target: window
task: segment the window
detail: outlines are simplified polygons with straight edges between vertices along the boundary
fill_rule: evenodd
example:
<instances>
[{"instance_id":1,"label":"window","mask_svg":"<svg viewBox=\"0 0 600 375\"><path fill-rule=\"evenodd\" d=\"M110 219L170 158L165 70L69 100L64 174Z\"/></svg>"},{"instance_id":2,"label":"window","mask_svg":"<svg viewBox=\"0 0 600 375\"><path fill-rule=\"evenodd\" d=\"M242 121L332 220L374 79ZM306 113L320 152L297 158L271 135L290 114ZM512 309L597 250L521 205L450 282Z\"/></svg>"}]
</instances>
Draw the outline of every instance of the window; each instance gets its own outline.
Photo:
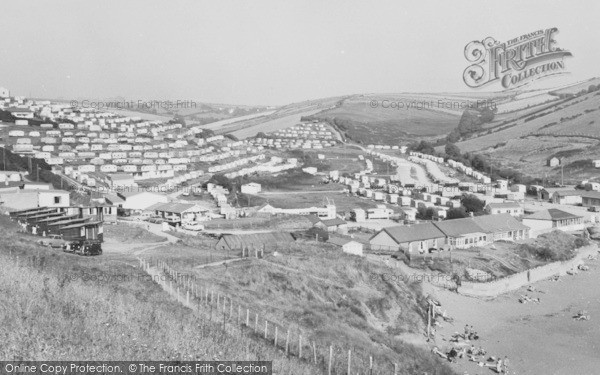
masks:
<instances>
[{"instance_id":1,"label":"window","mask_svg":"<svg viewBox=\"0 0 600 375\"><path fill-rule=\"evenodd\" d=\"M61 197L59 196L55 196L54 199L54 204L60 204L61 202Z\"/></svg>"}]
</instances>

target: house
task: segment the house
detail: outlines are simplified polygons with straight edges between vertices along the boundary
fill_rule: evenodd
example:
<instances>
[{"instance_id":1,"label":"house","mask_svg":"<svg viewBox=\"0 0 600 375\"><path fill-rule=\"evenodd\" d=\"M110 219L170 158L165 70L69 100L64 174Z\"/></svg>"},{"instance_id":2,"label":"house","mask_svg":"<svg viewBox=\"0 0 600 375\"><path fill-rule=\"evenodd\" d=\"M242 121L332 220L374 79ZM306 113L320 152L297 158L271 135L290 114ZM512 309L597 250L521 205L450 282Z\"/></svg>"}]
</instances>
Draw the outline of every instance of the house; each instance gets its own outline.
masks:
<instances>
[{"instance_id":1,"label":"house","mask_svg":"<svg viewBox=\"0 0 600 375\"><path fill-rule=\"evenodd\" d=\"M520 204L516 202L510 202L506 202L498 203L489 203L485 208L485 212L491 215L504 214L506 213L516 217L518 216L522 216L524 212Z\"/></svg>"},{"instance_id":2,"label":"house","mask_svg":"<svg viewBox=\"0 0 600 375\"><path fill-rule=\"evenodd\" d=\"M51 190L52 186L51 184L38 182L34 182L26 181L22 186L23 191L24 190Z\"/></svg>"},{"instance_id":3,"label":"house","mask_svg":"<svg viewBox=\"0 0 600 375\"><path fill-rule=\"evenodd\" d=\"M402 215L402 219L406 221L412 222L416 221L416 216L418 212L418 210L414 208L408 207L404 207L400 209Z\"/></svg>"},{"instance_id":4,"label":"house","mask_svg":"<svg viewBox=\"0 0 600 375\"><path fill-rule=\"evenodd\" d=\"M281 208L277 208L267 203L266 203L257 208L257 213L264 213L274 215L280 214L295 215L314 215L322 219L332 219L336 218L336 206L332 204L326 204L322 207L294 208L285 209Z\"/></svg>"},{"instance_id":5,"label":"house","mask_svg":"<svg viewBox=\"0 0 600 375\"><path fill-rule=\"evenodd\" d=\"M492 215L487 215L470 218L456 219L437 222L420 224L409 226L401 226L385 228L373 236L369 241L373 250L385 250L402 249L406 252L418 251L422 253L427 250L445 247L454 248L467 248L475 246L482 246L498 240L520 240L529 238L530 234L527 226L521 223L508 213Z\"/></svg>"},{"instance_id":6,"label":"house","mask_svg":"<svg viewBox=\"0 0 600 375\"><path fill-rule=\"evenodd\" d=\"M126 191L117 193L117 196L124 200L121 206L124 210L140 211L144 210L153 205L157 203L167 203L169 200L166 195L154 192L140 190L142 191Z\"/></svg>"},{"instance_id":7,"label":"house","mask_svg":"<svg viewBox=\"0 0 600 375\"><path fill-rule=\"evenodd\" d=\"M327 242L339 248L341 248L344 253L361 256L363 256L363 244L359 242L349 239L338 237L329 237Z\"/></svg>"},{"instance_id":8,"label":"house","mask_svg":"<svg viewBox=\"0 0 600 375\"><path fill-rule=\"evenodd\" d=\"M356 222L362 222L366 221L366 211L363 209L358 209L360 208L356 209L353 209L351 212L351 220L355 221Z\"/></svg>"},{"instance_id":9,"label":"house","mask_svg":"<svg viewBox=\"0 0 600 375\"><path fill-rule=\"evenodd\" d=\"M551 197L552 203L559 204L568 204L573 205L582 204L581 191L573 190L560 190L552 193Z\"/></svg>"},{"instance_id":10,"label":"house","mask_svg":"<svg viewBox=\"0 0 600 375\"><path fill-rule=\"evenodd\" d=\"M600 207L600 192L594 191L583 191L579 194L581 194L582 201L582 205L588 207Z\"/></svg>"},{"instance_id":11,"label":"house","mask_svg":"<svg viewBox=\"0 0 600 375\"><path fill-rule=\"evenodd\" d=\"M105 181L111 188L116 189L128 187L136 186L133 175L125 173L117 173L113 174L106 175Z\"/></svg>"},{"instance_id":12,"label":"house","mask_svg":"<svg viewBox=\"0 0 600 375\"><path fill-rule=\"evenodd\" d=\"M431 223L424 223L415 225L403 226L396 226L385 228L370 238L369 242L372 250L402 250L406 253L418 252L423 253L431 249L437 249L444 245L446 237L443 232Z\"/></svg>"},{"instance_id":13,"label":"house","mask_svg":"<svg viewBox=\"0 0 600 375\"><path fill-rule=\"evenodd\" d=\"M333 218L335 219L329 219L319 220L319 222L313 224L314 228L315 227L321 228L329 232L335 232L341 229L346 229L348 226L347 222L343 220L338 218ZM315 216L311 215L309 216L313 217Z\"/></svg>"},{"instance_id":14,"label":"house","mask_svg":"<svg viewBox=\"0 0 600 375\"><path fill-rule=\"evenodd\" d=\"M216 245L216 249L223 250L241 250L245 249L252 250L257 250L275 248L278 246L288 244L294 242L294 239L290 233L282 232L269 232L265 233L245 234L234 235L232 234L223 234Z\"/></svg>"},{"instance_id":15,"label":"house","mask_svg":"<svg viewBox=\"0 0 600 375\"><path fill-rule=\"evenodd\" d=\"M243 184L241 187L241 192L244 194L258 194L261 190L261 185L257 183L251 182L252 183Z\"/></svg>"},{"instance_id":16,"label":"house","mask_svg":"<svg viewBox=\"0 0 600 375\"><path fill-rule=\"evenodd\" d=\"M10 96L10 91L7 89L3 87L0 87L0 98L9 98Z\"/></svg>"},{"instance_id":17,"label":"house","mask_svg":"<svg viewBox=\"0 0 600 375\"><path fill-rule=\"evenodd\" d=\"M540 199L546 201L550 201L552 198L555 192L571 192L575 189L572 187L558 187L556 188L541 188L543 189L537 191L538 197Z\"/></svg>"},{"instance_id":18,"label":"house","mask_svg":"<svg viewBox=\"0 0 600 375\"><path fill-rule=\"evenodd\" d=\"M584 229L584 220L582 216L572 214L568 212L553 208L548 209L536 212L523 218L523 224L531 228L532 237L537 237L538 235L556 230L569 231L576 231Z\"/></svg>"},{"instance_id":19,"label":"house","mask_svg":"<svg viewBox=\"0 0 600 375\"><path fill-rule=\"evenodd\" d=\"M2 193L0 196L0 201L6 207L17 210L40 207L66 207L70 205L69 191L51 189L47 190L25 190L19 189L11 192Z\"/></svg>"},{"instance_id":20,"label":"house","mask_svg":"<svg viewBox=\"0 0 600 375\"><path fill-rule=\"evenodd\" d=\"M488 238L489 232L478 225L476 221L472 218L463 218L461 219L456 219L443 221L434 223L435 226L445 235L447 244L452 248L466 248L476 246L482 246L492 241Z\"/></svg>"},{"instance_id":21,"label":"house","mask_svg":"<svg viewBox=\"0 0 600 375\"><path fill-rule=\"evenodd\" d=\"M371 208L367 209L367 218L370 219L389 219L392 214L393 214L393 210L392 209L388 209L385 205L377 205L377 207L375 208Z\"/></svg>"},{"instance_id":22,"label":"house","mask_svg":"<svg viewBox=\"0 0 600 375\"><path fill-rule=\"evenodd\" d=\"M167 222L171 224L179 224L196 221L202 221L203 213L209 211L196 204L190 203L176 203L172 202L170 203L160 203L150 206L145 210L151 210L158 216L162 217Z\"/></svg>"},{"instance_id":23,"label":"house","mask_svg":"<svg viewBox=\"0 0 600 375\"><path fill-rule=\"evenodd\" d=\"M482 228L484 232L488 233L488 241L508 240L515 241L530 238L530 228L514 218L512 214L502 213L502 214L478 216L473 218L477 225Z\"/></svg>"},{"instance_id":24,"label":"house","mask_svg":"<svg viewBox=\"0 0 600 375\"><path fill-rule=\"evenodd\" d=\"M552 167L560 166L561 165L561 161L559 158L555 157L550 157L552 158L548 158L546 161L547 166Z\"/></svg>"},{"instance_id":25,"label":"house","mask_svg":"<svg viewBox=\"0 0 600 375\"><path fill-rule=\"evenodd\" d=\"M23 180L22 176L22 172L16 171L0 171L0 183L9 182L18 182Z\"/></svg>"},{"instance_id":26,"label":"house","mask_svg":"<svg viewBox=\"0 0 600 375\"><path fill-rule=\"evenodd\" d=\"M66 215L71 216L75 215L76 217L83 218L88 218L93 221L101 221L107 223L117 223L117 207L113 205L105 204L97 204L99 205L81 206L73 206L61 208L60 207L59 211Z\"/></svg>"},{"instance_id":27,"label":"house","mask_svg":"<svg viewBox=\"0 0 600 375\"><path fill-rule=\"evenodd\" d=\"M593 160L592 162L595 168L600 168L600 160Z\"/></svg>"}]
</instances>

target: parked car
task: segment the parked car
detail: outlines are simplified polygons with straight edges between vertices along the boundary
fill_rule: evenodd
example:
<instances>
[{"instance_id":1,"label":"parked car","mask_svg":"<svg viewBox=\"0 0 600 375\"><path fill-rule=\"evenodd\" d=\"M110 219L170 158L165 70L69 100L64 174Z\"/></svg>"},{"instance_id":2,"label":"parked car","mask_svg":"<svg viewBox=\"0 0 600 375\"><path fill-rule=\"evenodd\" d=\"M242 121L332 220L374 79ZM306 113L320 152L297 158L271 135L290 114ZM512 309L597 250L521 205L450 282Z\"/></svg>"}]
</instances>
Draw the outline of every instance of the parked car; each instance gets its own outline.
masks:
<instances>
[{"instance_id":1,"label":"parked car","mask_svg":"<svg viewBox=\"0 0 600 375\"><path fill-rule=\"evenodd\" d=\"M93 255L101 255L102 251L101 244L97 242L88 241L84 240L85 241L81 241L71 242L66 245L63 251L86 256Z\"/></svg>"},{"instance_id":2,"label":"parked car","mask_svg":"<svg viewBox=\"0 0 600 375\"><path fill-rule=\"evenodd\" d=\"M182 228L188 230L195 231L199 231L204 230L204 225L201 224L197 222L187 222L182 225Z\"/></svg>"},{"instance_id":3,"label":"parked car","mask_svg":"<svg viewBox=\"0 0 600 375\"><path fill-rule=\"evenodd\" d=\"M592 206L588 208L588 211L593 212L600 212L600 207L598 206Z\"/></svg>"},{"instance_id":4,"label":"parked car","mask_svg":"<svg viewBox=\"0 0 600 375\"><path fill-rule=\"evenodd\" d=\"M165 220L159 217L151 217L145 220L149 222L149 223L158 224L162 224L164 221Z\"/></svg>"},{"instance_id":5,"label":"parked car","mask_svg":"<svg viewBox=\"0 0 600 375\"><path fill-rule=\"evenodd\" d=\"M53 234L43 238L37 242L41 245L43 246L47 246L53 248L64 248L67 243L67 241L63 240L62 236L60 235Z\"/></svg>"}]
</instances>

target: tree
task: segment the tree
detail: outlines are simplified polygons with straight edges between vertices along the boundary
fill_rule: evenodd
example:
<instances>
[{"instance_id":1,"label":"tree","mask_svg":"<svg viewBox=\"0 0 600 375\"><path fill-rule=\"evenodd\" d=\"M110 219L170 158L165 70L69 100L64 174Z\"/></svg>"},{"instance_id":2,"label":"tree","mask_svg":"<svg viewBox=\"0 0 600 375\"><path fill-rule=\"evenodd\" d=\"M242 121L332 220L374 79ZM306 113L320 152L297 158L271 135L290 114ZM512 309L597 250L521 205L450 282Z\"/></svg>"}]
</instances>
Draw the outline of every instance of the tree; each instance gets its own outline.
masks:
<instances>
[{"instance_id":1,"label":"tree","mask_svg":"<svg viewBox=\"0 0 600 375\"><path fill-rule=\"evenodd\" d=\"M453 143L447 143L445 147L445 152L448 157L454 159L460 158L461 157L461 153L460 148Z\"/></svg>"},{"instance_id":2,"label":"tree","mask_svg":"<svg viewBox=\"0 0 600 375\"><path fill-rule=\"evenodd\" d=\"M474 215L478 215L482 214L485 206L485 202L481 200L476 196L472 194L467 194L461 199L461 203L467 213L473 213Z\"/></svg>"},{"instance_id":3,"label":"tree","mask_svg":"<svg viewBox=\"0 0 600 375\"><path fill-rule=\"evenodd\" d=\"M446 218L447 220L454 219L465 218L469 216L464 207L461 207L457 208L452 208L447 211L447 215Z\"/></svg>"},{"instance_id":4,"label":"tree","mask_svg":"<svg viewBox=\"0 0 600 375\"><path fill-rule=\"evenodd\" d=\"M434 209L430 207L426 208L422 206L420 206L417 210L416 218L420 220L432 220L434 215Z\"/></svg>"}]
</instances>

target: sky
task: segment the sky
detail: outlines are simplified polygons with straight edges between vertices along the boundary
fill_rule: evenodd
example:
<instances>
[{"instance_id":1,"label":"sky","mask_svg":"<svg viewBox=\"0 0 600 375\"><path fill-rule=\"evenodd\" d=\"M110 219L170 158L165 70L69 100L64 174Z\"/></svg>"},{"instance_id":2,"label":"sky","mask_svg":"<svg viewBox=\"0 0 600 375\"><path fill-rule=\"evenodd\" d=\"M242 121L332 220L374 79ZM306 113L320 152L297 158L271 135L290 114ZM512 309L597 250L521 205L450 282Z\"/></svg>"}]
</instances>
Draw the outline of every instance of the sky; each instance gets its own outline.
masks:
<instances>
[{"instance_id":1,"label":"sky","mask_svg":"<svg viewBox=\"0 0 600 375\"><path fill-rule=\"evenodd\" d=\"M158 1L152 0L65 1L35 0L25 2L0 0L0 86L9 88L13 94L44 98L87 99L123 97L136 100L190 100L214 103L257 105L277 105L346 94L414 92L465 92L472 90L463 83L462 72L469 65L464 56L464 48L469 42L490 36L505 41L536 30L557 27L556 43L574 55L566 60L567 77L545 79L547 86L585 80L600 75L600 47L597 42L600 1L516 1L448 0L431 1L277 0L273 1L183 0ZM498 85L486 89L501 90Z\"/></svg>"}]
</instances>

